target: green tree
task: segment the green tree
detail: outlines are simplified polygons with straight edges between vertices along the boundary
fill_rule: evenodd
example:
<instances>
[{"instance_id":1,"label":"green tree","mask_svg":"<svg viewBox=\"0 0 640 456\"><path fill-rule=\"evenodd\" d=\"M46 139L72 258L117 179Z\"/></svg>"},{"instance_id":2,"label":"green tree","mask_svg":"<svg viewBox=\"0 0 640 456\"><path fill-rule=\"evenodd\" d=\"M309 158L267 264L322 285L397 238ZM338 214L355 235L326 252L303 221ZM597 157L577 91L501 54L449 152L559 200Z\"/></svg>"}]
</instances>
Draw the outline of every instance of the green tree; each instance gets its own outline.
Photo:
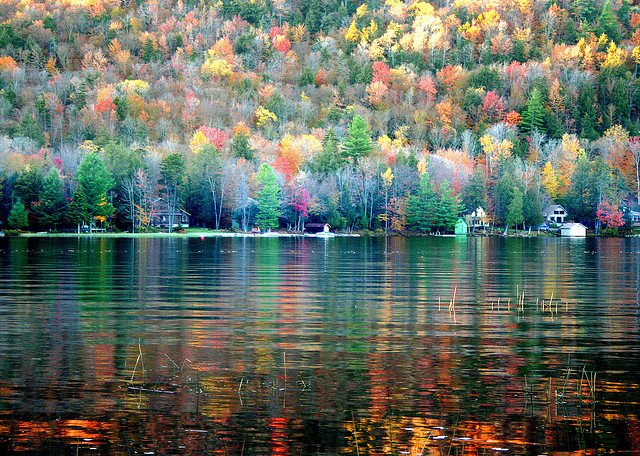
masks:
<instances>
[{"instance_id":1,"label":"green tree","mask_svg":"<svg viewBox=\"0 0 640 456\"><path fill-rule=\"evenodd\" d=\"M32 205L38 201L39 197L43 190L44 181L41 169L33 166L28 166L19 173L14 185L14 196L22 201L29 210Z\"/></svg>"},{"instance_id":2,"label":"green tree","mask_svg":"<svg viewBox=\"0 0 640 456\"><path fill-rule=\"evenodd\" d=\"M436 201L436 202L433 214L433 228L444 231L453 231L460 211L460 203L457 195L455 195L448 181L445 178L440 187L440 196Z\"/></svg>"},{"instance_id":3,"label":"green tree","mask_svg":"<svg viewBox=\"0 0 640 456\"><path fill-rule=\"evenodd\" d=\"M49 228L51 227L56 228L64 220L67 203L65 198L59 173L57 169L52 168L44 180L43 189L37 204L33 206L33 212L40 226Z\"/></svg>"},{"instance_id":4,"label":"green tree","mask_svg":"<svg viewBox=\"0 0 640 456\"><path fill-rule=\"evenodd\" d=\"M483 170L479 167L477 167L471 177L467 186L462 190L462 197L463 205L467 212L472 212L478 207L487 208L487 192L485 178Z\"/></svg>"},{"instance_id":5,"label":"green tree","mask_svg":"<svg viewBox=\"0 0 640 456\"><path fill-rule=\"evenodd\" d=\"M201 189L203 194L201 200L211 204L211 212L213 216L213 224L217 230L220 228L223 207L225 200L225 186L226 180L222 168L220 153L218 149L211 145L207 145L199 151L193 161L192 175L197 188Z\"/></svg>"},{"instance_id":6,"label":"green tree","mask_svg":"<svg viewBox=\"0 0 640 456\"><path fill-rule=\"evenodd\" d=\"M601 13L598 19L598 26L596 30L598 35L605 34L611 39L617 43L620 39L620 32L619 25L616 19L616 15L614 14L610 0L607 0L604 4L602 8Z\"/></svg>"},{"instance_id":7,"label":"green tree","mask_svg":"<svg viewBox=\"0 0 640 456\"><path fill-rule=\"evenodd\" d=\"M231 153L237 158L242 158L250 161L255 159L254 152L250 145L249 141L249 137L243 133L239 133L233 137L230 146Z\"/></svg>"},{"instance_id":8,"label":"green tree","mask_svg":"<svg viewBox=\"0 0 640 456\"><path fill-rule=\"evenodd\" d=\"M523 208L523 192L518 186L514 186L512 191L512 195L511 200L507 208L507 215L506 213L505 223L507 227L513 225L517 228L517 225L524 221Z\"/></svg>"},{"instance_id":9,"label":"green tree","mask_svg":"<svg viewBox=\"0 0 640 456\"><path fill-rule=\"evenodd\" d=\"M573 7L579 18L587 23L591 23L596 19L597 11L595 7L596 3L592 0L574 0L574 4Z\"/></svg>"},{"instance_id":10,"label":"green tree","mask_svg":"<svg viewBox=\"0 0 640 456\"><path fill-rule=\"evenodd\" d=\"M11 210L7 206L7 195L6 178L6 174L0 169L0 231L2 228L3 222L8 214L8 210Z\"/></svg>"},{"instance_id":11,"label":"green tree","mask_svg":"<svg viewBox=\"0 0 640 456\"><path fill-rule=\"evenodd\" d=\"M72 224L77 225L77 232L80 233L81 227L84 224L88 222L91 216L90 213L86 195L83 186L78 185L74 192L72 200L68 207L66 214L66 220Z\"/></svg>"},{"instance_id":12,"label":"green tree","mask_svg":"<svg viewBox=\"0 0 640 456\"><path fill-rule=\"evenodd\" d=\"M107 199L107 192L112 189L115 183L114 180L101 157L95 152L90 152L83 159L78 168L76 175L76 179L84 194L89 222L98 221L103 222L114 213L114 207Z\"/></svg>"},{"instance_id":13,"label":"green tree","mask_svg":"<svg viewBox=\"0 0 640 456\"><path fill-rule=\"evenodd\" d=\"M417 194L410 197L407 206L407 226L415 231L428 232L432 230L434 223L434 214L437 202L435 193L431 184L429 174L425 171L421 176L419 189Z\"/></svg>"},{"instance_id":14,"label":"green tree","mask_svg":"<svg viewBox=\"0 0 640 456\"><path fill-rule=\"evenodd\" d=\"M38 147L44 146L45 142L45 137L41 126L38 122L33 114L25 113L25 114L22 120L17 126L14 131L13 136L28 137L35 141Z\"/></svg>"},{"instance_id":15,"label":"green tree","mask_svg":"<svg viewBox=\"0 0 640 456\"><path fill-rule=\"evenodd\" d=\"M143 46L141 54L141 58L146 64L154 60L155 60L157 53L155 49L151 38L147 38Z\"/></svg>"},{"instance_id":16,"label":"green tree","mask_svg":"<svg viewBox=\"0 0 640 456\"><path fill-rule=\"evenodd\" d=\"M566 207L571 218L584 224L592 226L595 224L597 207L602 200L611 195L607 194L613 190L613 180L611 171L605 161L602 157L596 157L593 161L589 161L586 155L582 154L578 158L574 172L571 179L571 183L566 198Z\"/></svg>"},{"instance_id":17,"label":"green tree","mask_svg":"<svg viewBox=\"0 0 640 456\"><path fill-rule=\"evenodd\" d=\"M546 111L540 91L537 88L532 90L526 105L525 109L522 113L522 118L521 129L523 133L528 135L537 130L545 134L544 130Z\"/></svg>"},{"instance_id":18,"label":"green tree","mask_svg":"<svg viewBox=\"0 0 640 456\"><path fill-rule=\"evenodd\" d=\"M13 205L9 213L8 218L8 223L10 227L21 230L27 228L28 224L28 212L25 206L22 201L18 200Z\"/></svg>"},{"instance_id":19,"label":"green tree","mask_svg":"<svg viewBox=\"0 0 640 456\"><path fill-rule=\"evenodd\" d=\"M368 156L373 149L369 128L365 120L360 116L356 114L349 128L344 142L342 146L342 151L344 156L353 160L357 165L359 158Z\"/></svg>"},{"instance_id":20,"label":"green tree","mask_svg":"<svg viewBox=\"0 0 640 456\"><path fill-rule=\"evenodd\" d=\"M277 175L271 166L263 163L260 168L257 174L257 181L261 184L261 188L258 192L258 212L256 218L257 225L262 229L275 229L279 228L279 218L281 214L280 208L281 202L281 189L277 179Z\"/></svg>"},{"instance_id":21,"label":"green tree","mask_svg":"<svg viewBox=\"0 0 640 456\"><path fill-rule=\"evenodd\" d=\"M593 140L598 138L598 133L596 130L598 115L596 108L597 102L596 97L596 93L591 83L584 84L579 91L577 102L574 111L574 117L577 129L580 137Z\"/></svg>"},{"instance_id":22,"label":"green tree","mask_svg":"<svg viewBox=\"0 0 640 456\"><path fill-rule=\"evenodd\" d=\"M523 215L525 224L531 226L539 226L543 221L542 210L540 194L537 188L530 188L525 192L523 200Z\"/></svg>"},{"instance_id":23,"label":"green tree","mask_svg":"<svg viewBox=\"0 0 640 456\"><path fill-rule=\"evenodd\" d=\"M324 13L322 9L320 4L320 0L309 0L302 3L303 11L305 18L304 23L306 27L310 34L315 34L320 31L322 24L322 20Z\"/></svg>"},{"instance_id":24,"label":"green tree","mask_svg":"<svg viewBox=\"0 0 640 456\"><path fill-rule=\"evenodd\" d=\"M493 189L494 215L497 221L506 222L508 212L508 208L512 200L513 196L514 188L520 187L522 183L515 177L515 171L513 162L505 163L505 170L496 183Z\"/></svg>"},{"instance_id":25,"label":"green tree","mask_svg":"<svg viewBox=\"0 0 640 456\"><path fill-rule=\"evenodd\" d=\"M599 94L600 109L603 122L602 127L605 130L616 124L628 126L630 115L629 88L632 84L627 69L623 66L611 67L603 68L598 76Z\"/></svg>"},{"instance_id":26,"label":"green tree","mask_svg":"<svg viewBox=\"0 0 640 456\"><path fill-rule=\"evenodd\" d=\"M140 148L131 148L117 142L108 143L104 148L105 164L115 180L115 192L120 197L115 200L115 223L124 228L130 224L132 232L135 232L136 221L140 222L140 212L142 204L138 176L138 172L145 169L145 151Z\"/></svg>"},{"instance_id":27,"label":"green tree","mask_svg":"<svg viewBox=\"0 0 640 456\"><path fill-rule=\"evenodd\" d=\"M162 161L160 166L161 170L160 174L169 211L169 232L172 233L174 222L176 209L180 200L181 192L185 177L185 162L183 156L177 153L173 153L165 157Z\"/></svg>"},{"instance_id":28,"label":"green tree","mask_svg":"<svg viewBox=\"0 0 640 456\"><path fill-rule=\"evenodd\" d=\"M313 173L324 175L328 175L333 173L342 168L346 163L344 157L340 154L338 142L337 138L333 129L329 129L323 140L323 147L321 151L310 158L305 164L306 169Z\"/></svg>"}]
</instances>

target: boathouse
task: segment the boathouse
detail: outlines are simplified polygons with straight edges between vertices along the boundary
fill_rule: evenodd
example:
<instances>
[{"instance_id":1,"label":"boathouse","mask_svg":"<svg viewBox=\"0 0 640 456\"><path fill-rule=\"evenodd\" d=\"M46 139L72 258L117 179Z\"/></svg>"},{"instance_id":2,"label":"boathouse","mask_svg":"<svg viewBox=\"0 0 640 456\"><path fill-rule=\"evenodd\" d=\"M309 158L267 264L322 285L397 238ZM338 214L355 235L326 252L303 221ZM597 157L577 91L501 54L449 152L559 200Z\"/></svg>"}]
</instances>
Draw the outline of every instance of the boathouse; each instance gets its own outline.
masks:
<instances>
[{"instance_id":1,"label":"boathouse","mask_svg":"<svg viewBox=\"0 0 640 456\"><path fill-rule=\"evenodd\" d=\"M560 228L560 232L561 236L566 237L585 237L587 228L583 224L579 223L564 223Z\"/></svg>"}]
</instances>

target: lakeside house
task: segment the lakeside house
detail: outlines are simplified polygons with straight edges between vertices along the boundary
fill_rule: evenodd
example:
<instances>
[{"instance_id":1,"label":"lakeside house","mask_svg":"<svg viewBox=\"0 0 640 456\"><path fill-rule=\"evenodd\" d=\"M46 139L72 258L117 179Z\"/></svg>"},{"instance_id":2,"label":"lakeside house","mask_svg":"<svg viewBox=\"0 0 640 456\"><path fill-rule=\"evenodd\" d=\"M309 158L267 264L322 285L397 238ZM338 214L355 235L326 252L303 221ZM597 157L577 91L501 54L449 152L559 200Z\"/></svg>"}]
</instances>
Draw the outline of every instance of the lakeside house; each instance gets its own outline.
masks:
<instances>
[{"instance_id":1,"label":"lakeside house","mask_svg":"<svg viewBox=\"0 0 640 456\"><path fill-rule=\"evenodd\" d=\"M554 204L546 207L543 211L543 216L546 223L552 223L561 224L565 223L567 217L567 213L564 207L558 204Z\"/></svg>"},{"instance_id":2,"label":"lakeside house","mask_svg":"<svg viewBox=\"0 0 640 456\"><path fill-rule=\"evenodd\" d=\"M586 237L586 233L587 227L580 223L564 223L560 228L560 235L563 237Z\"/></svg>"},{"instance_id":3,"label":"lakeside house","mask_svg":"<svg viewBox=\"0 0 640 456\"><path fill-rule=\"evenodd\" d=\"M483 207L479 206L473 211L465 216L465 221L467 225L471 230L480 229L484 229L490 224L490 219Z\"/></svg>"},{"instance_id":4,"label":"lakeside house","mask_svg":"<svg viewBox=\"0 0 640 456\"><path fill-rule=\"evenodd\" d=\"M169 228L171 217L171 209L169 204L164 198L158 198L152 202L151 215L151 226L162 228ZM189 227L190 219L191 215L183 209L178 207L173 214L173 228L177 228L180 227L185 228Z\"/></svg>"},{"instance_id":5,"label":"lakeside house","mask_svg":"<svg viewBox=\"0 0 640 456\"><path fill-rule=\"evenodd\" d=\"M630 210L628 214L629 217L634 228L639 228L640 226L640 211Z\"/></svg>"},{"instance_id":6,"label":"lakeside house","mask_svg":"<svg viewBox=\"0 0 640 456\"><path fill-rule=\"evenodd\" d=\"M327 223L307 223L304 228L305 232L312 234L322 233L326 233L330 232L330 225Z\"/></svg>"}]
</instances>

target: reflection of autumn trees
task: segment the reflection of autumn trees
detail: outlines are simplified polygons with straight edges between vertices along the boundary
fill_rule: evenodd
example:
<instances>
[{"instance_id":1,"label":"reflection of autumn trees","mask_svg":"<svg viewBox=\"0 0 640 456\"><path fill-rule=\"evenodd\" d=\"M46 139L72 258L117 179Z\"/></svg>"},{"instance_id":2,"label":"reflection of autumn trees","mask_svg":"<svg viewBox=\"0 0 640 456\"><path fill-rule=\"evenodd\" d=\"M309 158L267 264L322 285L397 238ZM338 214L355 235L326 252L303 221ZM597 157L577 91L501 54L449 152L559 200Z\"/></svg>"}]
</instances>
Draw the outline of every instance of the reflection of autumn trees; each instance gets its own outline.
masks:
<instances>
[{"instance_id":1,"label":"reflection of autumn trees","mask_svg":"<svg viewBox=\"0 0 640 456\"><path fill-rule=\"evenodd\" d=\"M5 293L5 308L20 318L0 339L0 347L11 354L0 361L1 440L11 439L12 448L46 449L48 444L66 451L78 442L83 450L94 444L103 454L128 448L200 453L250 453L301 454L328 453L355 454L356 435L360 454L419 453L432 454L493 452L492 448L509 448L515 452L574 452L602 447L638 449L636 380L624 355L635 350L638 269L625 240L549 242L484 239L338 239L326 243L314 239L140 240L61 241L64 253L37 275L17 252L29 249L30 261L42 261L51 248L46 239L18 239L0 260L0 284L11 279L18 289L41 280L48 286L29 289L41 307ZM146 371L137 371L132 385L154 391L128 390L140 338ZM598 370L595 405L578 372ZM559 304L553 315L536 308L536 298L548 300L552 293ZM455 320L447 308L454 286L458 286ZM516 312L516 294L525 289L525 312ZM107 276L95 281L89 271L97 270Z\"/></svg>"}]
</instances>

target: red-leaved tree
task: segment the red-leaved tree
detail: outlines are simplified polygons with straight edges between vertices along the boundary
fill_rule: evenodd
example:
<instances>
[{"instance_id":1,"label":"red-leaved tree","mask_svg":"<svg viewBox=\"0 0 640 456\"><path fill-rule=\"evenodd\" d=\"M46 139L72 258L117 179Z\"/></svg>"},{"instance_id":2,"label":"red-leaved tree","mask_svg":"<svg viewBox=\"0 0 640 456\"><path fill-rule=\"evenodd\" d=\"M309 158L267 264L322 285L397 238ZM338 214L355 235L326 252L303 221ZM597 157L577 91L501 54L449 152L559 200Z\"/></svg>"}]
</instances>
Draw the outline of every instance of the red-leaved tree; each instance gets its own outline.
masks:
<instances>
[{"instance_id":1,"label":"red-leaved tree","mask_svg":"<svg viewBox=\"0 0 640 456\"><path fill-rule=\"evenodd\" d=\"M623 214L615 206L605 201L601 201L603 202L599 203L596 215L598 220L600 221L605 228L609 228L616 229L624 225Z\"/></svg>"}]
</instances>

